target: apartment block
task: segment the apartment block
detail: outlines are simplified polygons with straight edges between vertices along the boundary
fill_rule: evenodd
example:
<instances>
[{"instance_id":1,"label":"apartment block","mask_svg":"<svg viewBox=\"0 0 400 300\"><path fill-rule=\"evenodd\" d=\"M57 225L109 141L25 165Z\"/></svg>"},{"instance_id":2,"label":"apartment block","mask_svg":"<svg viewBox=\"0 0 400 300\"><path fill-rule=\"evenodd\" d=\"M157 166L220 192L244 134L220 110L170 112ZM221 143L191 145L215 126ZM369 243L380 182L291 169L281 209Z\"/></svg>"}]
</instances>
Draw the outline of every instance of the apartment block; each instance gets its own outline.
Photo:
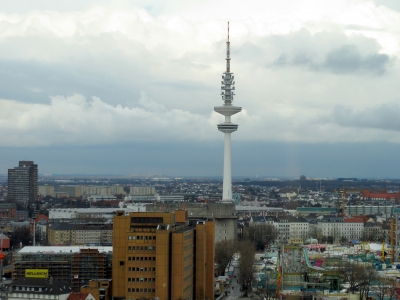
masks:
<instances>
[{"instance_id":1,"label":"apartment block","mask_svg":"<svg viewBox=\"0 0 400 300\"><path fill-rule=\"evenodd\" d=\"M38 191L39 195L44 196L48 196L55 197L55 190L54 186L44 185L45 186L40 186L38 187Z\"/></svg>"},{"instance_id":2,"label":"apartment block","mask_svg":"<svg viewBox=\"0 0 400 300\"><path fill-rule=\"evenodd\" d=\"M48 241L50 245L106 245L111 245L112 242L113 228L112 224L94 223L53 223L48 229Z\"/></svg>"},{"instance_id":3,"label":"apartment block","mask_svg":"<svg viewBox=\"0 0 400 300\"><path fill-rule=\"evenodd\" d=\"M130 195L135 196L142 196L151 195L155 195L156 191L154 186L133 186L131 187L130 188Z\"/></svg>"},{"instance_id":4,"label":"apartment block","mask_svg":"<svg viewBox=\"0 0 400 300\"><path fill-rule=\"evenodd\" d=\"M113 299L153 299L157 297L161 300L178 299L214 299L214 221L210 219L197 221L188 219L188 214L186 210L177 210L173 212L132 212L126 215L124 211L118 211L114 218L113 247L113 284L112 289Z\"/></svg>"}]
</instances>

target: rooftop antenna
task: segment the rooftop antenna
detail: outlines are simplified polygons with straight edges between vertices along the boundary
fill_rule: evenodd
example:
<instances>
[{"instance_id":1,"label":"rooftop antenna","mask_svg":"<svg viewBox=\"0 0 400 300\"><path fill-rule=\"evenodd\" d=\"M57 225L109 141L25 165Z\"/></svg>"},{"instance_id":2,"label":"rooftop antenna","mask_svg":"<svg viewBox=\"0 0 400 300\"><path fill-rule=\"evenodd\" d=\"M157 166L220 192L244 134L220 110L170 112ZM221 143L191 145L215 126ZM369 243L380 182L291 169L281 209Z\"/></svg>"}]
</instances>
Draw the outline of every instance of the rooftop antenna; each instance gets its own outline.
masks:
<instances>
[{"instance_id":1,"label":"rooftop antenna","mask_svg":"<svg viewBox=\"0 0 400 300\"><path fill-rule=\"evenodd\" d=\"M227 45L227 49L226 64L226 72L229 73L230 73L230 49L229 32L229 21L228 23L228 36L226 44Z\"/></svg>"}]
</instances>

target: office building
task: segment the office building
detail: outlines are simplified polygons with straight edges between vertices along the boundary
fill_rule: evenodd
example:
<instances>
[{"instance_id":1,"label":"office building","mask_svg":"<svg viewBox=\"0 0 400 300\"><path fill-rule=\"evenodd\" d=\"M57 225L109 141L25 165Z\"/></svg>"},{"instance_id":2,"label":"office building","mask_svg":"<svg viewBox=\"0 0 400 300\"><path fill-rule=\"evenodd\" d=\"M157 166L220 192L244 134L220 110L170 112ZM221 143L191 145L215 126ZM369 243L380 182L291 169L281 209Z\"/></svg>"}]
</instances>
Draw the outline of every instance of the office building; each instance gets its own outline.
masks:
<instances>
[{"instance_id":1,"label":"office building","mask_svg":"<svg viewBox=\"0 0 400 300\"><path fill-rule=\"evenodd\" d=\"M173 212L132 212L126 215L124 211L118 211L114 218L113 247L113 272L112 289L113 299L153 299L157 297L161 300L178 299L213 299L214 295L214 220L198 221L188 221L188 215L186 210L177 210Z\"/></svg>"},{"instance_id":2,"label":"office building","mask_svg":"<svg viewBox=\"0 0 400 300\"><path fill-rule=\"evenodd\" d=\"M36 201L38 194L38 166L32 161L19 161L19 166L8 170L8 200L17 203L21 204L23 207L27 207L28 203Z\"/></svg>"}]
</instances>

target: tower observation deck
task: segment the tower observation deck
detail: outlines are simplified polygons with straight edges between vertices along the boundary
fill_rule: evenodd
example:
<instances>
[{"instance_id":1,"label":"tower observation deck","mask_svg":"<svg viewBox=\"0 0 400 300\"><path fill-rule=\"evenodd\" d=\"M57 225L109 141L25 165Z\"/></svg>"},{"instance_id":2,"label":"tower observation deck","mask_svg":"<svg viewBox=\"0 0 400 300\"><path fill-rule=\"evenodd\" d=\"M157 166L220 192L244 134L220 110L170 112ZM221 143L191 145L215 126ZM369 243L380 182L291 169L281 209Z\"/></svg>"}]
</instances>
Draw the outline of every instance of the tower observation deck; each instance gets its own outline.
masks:
<instances>
[{"instance_id":1,"label":"tower observation deck","mask_svg":"<svg viewBox=\"0 0 400 300\"><path fill-rule=\"evenodd\" d=\"M226 44L226 71L222 74L221 89L221 93L224 104L221 106L214 107L214 111L225 116L225 121L217 125L218 126L218 130L224 133L224 161L223 184L223 191L222 202L232 202L232 189L231 158L231 133L238 129L238 125L231 122L231 116L241 111L242 107L237 107L232 105L235 87L234 75L230 70L230 52L229 29L229 21L228 24L228 38Z\"/></svg>"}]
</instances>

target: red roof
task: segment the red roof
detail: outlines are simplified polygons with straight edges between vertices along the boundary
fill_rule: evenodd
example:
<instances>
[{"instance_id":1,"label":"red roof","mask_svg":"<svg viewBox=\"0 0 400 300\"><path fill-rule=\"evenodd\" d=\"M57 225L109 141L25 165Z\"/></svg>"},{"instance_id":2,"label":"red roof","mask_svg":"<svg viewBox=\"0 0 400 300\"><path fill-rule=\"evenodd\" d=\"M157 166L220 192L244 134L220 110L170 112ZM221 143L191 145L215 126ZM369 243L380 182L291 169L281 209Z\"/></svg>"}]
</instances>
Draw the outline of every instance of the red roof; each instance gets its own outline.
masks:
<instances>
[{"instance_id":1,"label":"red roof","mask_svg":"<svg viewBox=\"0 0 400 300\"><path fill-rule=\"evenodd\" d=\"M344 218L344 222L347 223L364 223L364 218L362 217L352 217L350 218Z\"/></svg>"},{"instance_id":2,"label":"red roof","mask_svg":"<svg viewBox=\"0 0 400 300\"><path fill-rule=\"evenodd\" d=\"M391 199L400 197L400 192L396 193L379 192L375 192L363 191L362 193L363 197L375 199Z\"/></svg>"},{"instance_id":3,"label":"red roof","mask_svg":"<svg viewBox=\"0 0 400 300\"><path fill-rule=\"evenodd\" d=\"M89 295L90 293L77 292L73 292L68 296L67 300L86 300L86 299Z\"/></svg>"},{"instance_id":4,"label":"red roof","mask_svg":"<svg viewBox=\"0 0 400 300\"><path fill-rule=\"evenodd\" d=\"M43 219L47 221L49 221L49 219L46 215L42 214L38 214L40 215L37 215L36 219L36 223Z\"/></svg>"}]
</instances>

